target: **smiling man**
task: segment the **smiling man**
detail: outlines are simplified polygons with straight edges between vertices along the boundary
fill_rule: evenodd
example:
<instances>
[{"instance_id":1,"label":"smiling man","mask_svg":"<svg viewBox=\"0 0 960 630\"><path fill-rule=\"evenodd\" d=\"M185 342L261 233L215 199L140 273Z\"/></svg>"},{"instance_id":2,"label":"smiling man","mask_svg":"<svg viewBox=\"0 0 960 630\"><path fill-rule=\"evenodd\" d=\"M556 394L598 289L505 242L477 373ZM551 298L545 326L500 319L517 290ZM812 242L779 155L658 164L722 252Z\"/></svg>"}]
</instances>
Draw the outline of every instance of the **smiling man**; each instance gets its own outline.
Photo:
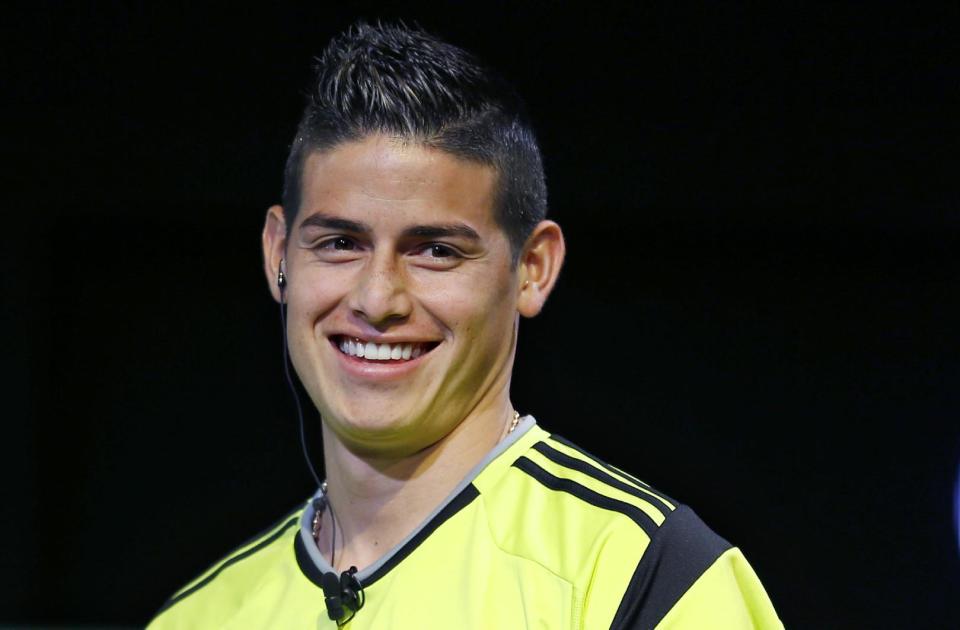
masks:
<instances>
[{"instance_id":1,"label":"smiling man","mask_svg":"<svg viewBox=\"0 0 960 630\"><path fill-rule=\"evenodd\" d=\"M537 315L554 286L565 254L559 225L546 219L546 192L539 150L519 99L510 88L467 53L421 32L399 27L359 25L334 40L325 51L287 163L283 205L268 209L262 237L266 274L274 298L283 305L290 360L322 419L325 480L314 497L264 534L232 553L175 595L152 622L152 628L453 628L740 628L781 626L764 590L739 550L709 530L688 508L548 431L514 409L509 395L519 318Z\"/></svg>"}]
</instances>

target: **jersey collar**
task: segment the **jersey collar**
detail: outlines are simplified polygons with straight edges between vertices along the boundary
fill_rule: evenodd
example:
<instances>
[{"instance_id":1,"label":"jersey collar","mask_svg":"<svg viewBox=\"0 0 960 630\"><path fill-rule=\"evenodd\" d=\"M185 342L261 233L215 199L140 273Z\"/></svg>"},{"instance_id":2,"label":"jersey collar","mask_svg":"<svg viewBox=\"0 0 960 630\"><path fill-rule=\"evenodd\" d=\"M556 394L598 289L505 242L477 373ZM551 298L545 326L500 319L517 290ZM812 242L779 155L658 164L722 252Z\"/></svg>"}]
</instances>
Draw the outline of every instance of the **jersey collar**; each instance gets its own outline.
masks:
<instances>
[{"instance_id":1,"label":"jersey collar","mask_svg":"<svg viewBox=\"0 0 960 630\"><path fill-rule=\"evenodd\" d=\"M444 522L469 504L486 488L491 487L516 459L535 442L547 434L537 426L534 416L528 415L522 418L515 430L499 443L471 470L445 499L403 540L372 564L357 573L356 577L364 586L368 586L384 575L410 553ZM318 551L312 535L312 523L314 515L313 500L321 495L319 488L314 496L308 501L300 520L300 530L295 539L295 551L298 564L305 576L320 587L323 573L334 572L333 566Z\"/></svg>"}]
</instances>

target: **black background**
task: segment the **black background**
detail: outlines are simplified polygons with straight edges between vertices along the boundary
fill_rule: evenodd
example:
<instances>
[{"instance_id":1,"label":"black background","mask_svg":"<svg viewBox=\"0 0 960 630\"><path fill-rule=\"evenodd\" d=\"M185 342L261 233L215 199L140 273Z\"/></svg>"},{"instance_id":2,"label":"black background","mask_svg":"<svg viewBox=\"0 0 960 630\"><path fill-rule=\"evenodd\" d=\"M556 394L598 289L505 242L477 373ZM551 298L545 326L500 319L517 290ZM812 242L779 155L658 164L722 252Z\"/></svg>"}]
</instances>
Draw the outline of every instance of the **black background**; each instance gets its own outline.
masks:
<instances>
[{"instance_id":1,"label":"black background","mask_svg":"<svg viewBox=\"0 0 960 630\"><path fill-rule=\"evenodd\" d=\"M520 410L690 504L717 531L743 548L789 627L957 627L960 623L960 556L952 512L960 449L957 337L960 218L953 181L957 172L957 5L863 3L822 6L803 3L595 6L547 3L310 3L284 9L106 2L82 8L39 3L5 10L3 84L5 243L3 250L4 482L0 623L143 624L171 592L306 496L312 487L298 450L292 404L282 379L278 314L261 273L259 232L265 208L279 198L283 160L302 106L313 54L353 20L404 17L474 52L511 78L528 100L546 159L552 216L564 226L570 251L561 282L542 317L523 324L513 397Z\"/></svg>"}]
</instances>

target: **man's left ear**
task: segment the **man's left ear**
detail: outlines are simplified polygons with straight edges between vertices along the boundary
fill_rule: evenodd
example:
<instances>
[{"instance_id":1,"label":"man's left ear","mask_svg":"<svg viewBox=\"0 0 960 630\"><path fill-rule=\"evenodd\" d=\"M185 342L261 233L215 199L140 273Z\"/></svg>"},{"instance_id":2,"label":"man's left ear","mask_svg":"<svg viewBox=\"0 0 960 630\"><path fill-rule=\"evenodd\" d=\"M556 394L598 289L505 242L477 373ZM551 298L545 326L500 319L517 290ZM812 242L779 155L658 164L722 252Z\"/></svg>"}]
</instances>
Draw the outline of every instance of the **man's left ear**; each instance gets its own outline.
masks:
<instances>
[{"instance_id":1,"label":"man's left ear","mask_svg":"<svg viewBox=\"0 0 960 630\"><path fill-rule=\"evenodd\" d=\"M518 312L525 317L533 317L540 312L556 282L565 256L565 245L561 227L556 223L545 219L535 227L525 244L518 265Z\"/></svg>"}]
</instances>

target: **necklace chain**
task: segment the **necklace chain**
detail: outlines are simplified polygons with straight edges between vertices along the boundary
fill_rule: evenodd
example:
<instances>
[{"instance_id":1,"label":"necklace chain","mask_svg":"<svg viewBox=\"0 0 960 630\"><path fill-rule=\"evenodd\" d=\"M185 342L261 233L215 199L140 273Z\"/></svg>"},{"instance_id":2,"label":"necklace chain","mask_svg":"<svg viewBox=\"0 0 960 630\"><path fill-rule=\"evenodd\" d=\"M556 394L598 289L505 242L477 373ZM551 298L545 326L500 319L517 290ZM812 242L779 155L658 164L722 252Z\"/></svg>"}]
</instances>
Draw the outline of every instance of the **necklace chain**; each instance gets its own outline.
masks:
<instances>
[{"instance_id":1,"label":"necklace chain","mask_svg":"<svg viewBox=\"0 0 960 630\"><path fill-rule=\"evenodd\" d=\"M322 516L326 509L328 500L327 497L327 490L328 486L326 480L321 483L321 496L314 501L314 513L311 525L312 533L315 542L319 548L322 522ZM520 413L514 410L510 425L507 431L507 436L517 428L521 418Z\"/></svg>"},{"instance_id":2,"label":"necklace chain","mask_svg":"<svg viewBox=\"0 0 960 630\"><path fill-rule=\"evenodd\" d=\"M514 411L510 426L507 432L508 435L514 431L518 425L521 417L518 411Z\"/></svg>"}]
</instances>

